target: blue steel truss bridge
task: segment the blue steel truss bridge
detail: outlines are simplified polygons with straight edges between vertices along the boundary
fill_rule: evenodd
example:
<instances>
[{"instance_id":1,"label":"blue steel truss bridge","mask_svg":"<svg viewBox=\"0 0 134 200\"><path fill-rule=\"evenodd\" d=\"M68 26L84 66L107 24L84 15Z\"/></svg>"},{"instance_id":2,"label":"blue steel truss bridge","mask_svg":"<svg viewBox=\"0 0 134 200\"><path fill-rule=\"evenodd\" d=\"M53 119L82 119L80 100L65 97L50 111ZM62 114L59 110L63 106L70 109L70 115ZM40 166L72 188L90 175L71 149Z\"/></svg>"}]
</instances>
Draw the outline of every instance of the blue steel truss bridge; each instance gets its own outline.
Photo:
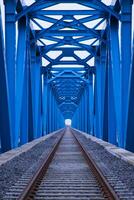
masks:
<instances>
[{"instance_id":1,"label":"blue steel truss bridge","mask_svg":"<svg viewBox=\"0 0 134 200\"><path fill-rule=\"evenodd\" d=\"M2 152L12 149L54 131L64 127L66 119L70 119L73 127L101 139L118 146L134 152L134 49L134 41L133 37L134 33L133 4L133 0L47 0L5 0L0 2L0 108L0 144Z\"/></svg>"}]
</instances>

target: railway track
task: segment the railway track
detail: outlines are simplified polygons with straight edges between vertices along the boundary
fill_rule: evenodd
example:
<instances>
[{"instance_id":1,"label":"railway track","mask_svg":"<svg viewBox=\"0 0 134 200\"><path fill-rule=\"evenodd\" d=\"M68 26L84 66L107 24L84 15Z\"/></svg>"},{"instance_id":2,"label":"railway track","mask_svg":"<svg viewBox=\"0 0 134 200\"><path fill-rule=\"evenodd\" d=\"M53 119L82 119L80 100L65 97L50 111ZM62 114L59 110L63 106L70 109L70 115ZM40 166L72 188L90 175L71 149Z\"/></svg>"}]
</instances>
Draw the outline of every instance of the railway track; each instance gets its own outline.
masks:
<instances>
[{"instance_id":1,"label":"railway track","mask_svg":"<svg viewBox=\"0 0 134 200\"><path fill-rule=\"evenodd\" d=\"M14 188L14 195L13 193L13 189L8 198L8 199L29 200L33 199L40 200L42 199L47 200L69 200L67 199L76 200L105 200L103 199L112 200L117 200L119 199L117 195L107 181L86 150L79 140L78 135L72 133L68 127L63 135L62 134L49 154L47 158L41 165L32 178L27 182L31 175L29 173L29 177L25 177L21 180L20 184L17 189ZM18 190L19 192L15 195ZM17 194L20 193L19 196Z\"/></svg>"}]
</instances>

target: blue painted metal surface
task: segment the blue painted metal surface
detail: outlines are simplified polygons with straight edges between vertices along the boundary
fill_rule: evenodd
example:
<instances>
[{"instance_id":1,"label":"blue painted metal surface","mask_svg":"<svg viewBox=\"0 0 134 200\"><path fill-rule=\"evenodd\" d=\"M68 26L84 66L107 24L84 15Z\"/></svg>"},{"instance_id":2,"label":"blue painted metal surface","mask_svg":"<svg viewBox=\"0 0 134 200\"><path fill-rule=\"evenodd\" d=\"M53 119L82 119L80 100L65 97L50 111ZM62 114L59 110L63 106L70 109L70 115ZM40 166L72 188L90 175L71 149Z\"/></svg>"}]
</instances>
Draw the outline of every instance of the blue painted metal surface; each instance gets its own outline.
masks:
<instances>
[{"instance_id":1,"label":"blue painted metal surface","mask_svg":"<svg viewBox=\"0 0 134 200\"><path fill-rule=\"evenodd\" d=\"M50 0L52 1L37 0L29 6L25 6L21 0L4 0L5 12L5 30L2 26L2 16L0 13L0 75L1 79L0 90L0 138L1 148L3 152L16 147L34 139L40 137L63 127L65 119L72 119L72 126L104 140L134 152L134 125L133 121L134 115L134 86L133 79L134 57L133 53L134 49L132 35L133 30L132 25L134 22L132 19L132 7L133 1L119 0L115 0L112 5L107 5L99 0L93 0L89 1L85 0ZM55 5L58 9L53 9Z\"/></svg>"}]
</instances>

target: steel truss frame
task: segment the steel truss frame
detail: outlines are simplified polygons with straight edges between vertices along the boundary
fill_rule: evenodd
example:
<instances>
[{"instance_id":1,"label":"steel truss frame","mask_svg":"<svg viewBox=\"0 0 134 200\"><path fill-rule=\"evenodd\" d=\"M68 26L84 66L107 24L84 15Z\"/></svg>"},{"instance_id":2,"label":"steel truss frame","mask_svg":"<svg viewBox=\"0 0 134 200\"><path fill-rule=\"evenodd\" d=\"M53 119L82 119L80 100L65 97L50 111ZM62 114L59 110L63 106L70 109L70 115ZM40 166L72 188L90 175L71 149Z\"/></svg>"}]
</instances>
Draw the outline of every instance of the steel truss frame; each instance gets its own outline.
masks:
<instances>
[{"instance_id":1,"label":"steel truss frame","mask_svg":"<svg viewBox=\"0 0 134 200\"><path fill-rule=\"evenodd\" d=\"M76 128L116 145L134 151L134 125L133 121L134 115L134 108L133 104L134 94L134 57L133 53L134 49L134 43L132 40L132 0L116 0L114 6L108 6L99 0L72 0L76 4L81 5L83 9L57 10L51 8L61 3L73 3L70 0L51 0L47 1L41 0L36 0L31 6L23 6L20 0L4 0L5 10L5 33L3 30L0 14L0 54L1 66L0 75L1 79L0 90L1 95L0 102L0 139L2 152L9 150L37 138L63 127L65 118L72 119L72 125ZM50 57L50 52L56 54L56 58ZM89 26L90 22L95 22L94 26ZM81 57L86 52L87 57ZM47 22L50 26L44 27ZM101 27L105 22L105 28ZM90 63L94 59L94 65Z\"/></svg>"}]
</instances>

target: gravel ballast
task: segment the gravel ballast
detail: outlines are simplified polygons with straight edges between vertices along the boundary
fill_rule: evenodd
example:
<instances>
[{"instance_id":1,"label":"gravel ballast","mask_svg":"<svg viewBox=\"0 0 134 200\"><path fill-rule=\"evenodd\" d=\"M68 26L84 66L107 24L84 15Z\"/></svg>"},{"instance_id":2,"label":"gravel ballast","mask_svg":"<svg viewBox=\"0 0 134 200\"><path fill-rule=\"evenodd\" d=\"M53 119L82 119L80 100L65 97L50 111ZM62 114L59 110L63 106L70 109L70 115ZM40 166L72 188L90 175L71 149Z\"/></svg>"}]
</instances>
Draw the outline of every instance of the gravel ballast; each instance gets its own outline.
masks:
<instances>
[{"instance_id":1,"label":"gravel ballast","mask_svg":"<svg viewBox=\"0 0 134 200\"><path fill-rule=\"evenodd\" d=\"M116 157L105 149L105 148L96 142L95 142L90 139L88 139L83 135L79 132L75 131L75 134L79 134L79 137L81 141L84 145L88 151L99 167L103 173L107 175L110 174L113 176L117 177L119 181L121 181L125 186L133 195L134 198L134 166L125 161L120 159L121 158ZM116 181L113 185L117 185Z\"/></svg>"},{"instance_id":2,"label":"gravel ballast","mask_svg":"<svg viewBox=\"0 0 134 200\"><path fill-rule=\"evenodd\" d=\"M43 156L43 160L46 156L47 158L48 153L52 148L54 146L55 142L60 136L62 133L62 131L59 132L48 138L44 141L36 145L26 152L23 153L9 161L4 164L0 166L0 200L4 199L4 196L9 189L29 170L34 166L34 169L36 169L36 164L38 167L38 161L39 163L42 158L42 154Z\"/></svg>"},{"instance_id":3,"label":"gravel ballast","mask_svg":"<svg viewBox=\"0 0 134 200\"><path fill-rule=\"evenodd\" d=\"M61 131L42 142L36 145L28 151L9 161L5 164L0 167L0 200L7 199L5 194L23 177L26 177L28 173L31 174L29 173L35 174L34 173L39 165L39 164L44 157L48 155L48 153L53 146L55 142L61 134ZM122 184L123 189L125 187L128 192L130 191L131 195L130 194L131 198L127 197L127 191L124 195L124 198L120 198L126 200L130 200L134 199L134 166L126 162L115 156L109 152L101 145L87 138L79 132L75 132L75 134L79 134L80 139L101 170L105 176L112 180L112 186L117 187L117 189L120 184Z\"/></svg>"}]
</instances>

